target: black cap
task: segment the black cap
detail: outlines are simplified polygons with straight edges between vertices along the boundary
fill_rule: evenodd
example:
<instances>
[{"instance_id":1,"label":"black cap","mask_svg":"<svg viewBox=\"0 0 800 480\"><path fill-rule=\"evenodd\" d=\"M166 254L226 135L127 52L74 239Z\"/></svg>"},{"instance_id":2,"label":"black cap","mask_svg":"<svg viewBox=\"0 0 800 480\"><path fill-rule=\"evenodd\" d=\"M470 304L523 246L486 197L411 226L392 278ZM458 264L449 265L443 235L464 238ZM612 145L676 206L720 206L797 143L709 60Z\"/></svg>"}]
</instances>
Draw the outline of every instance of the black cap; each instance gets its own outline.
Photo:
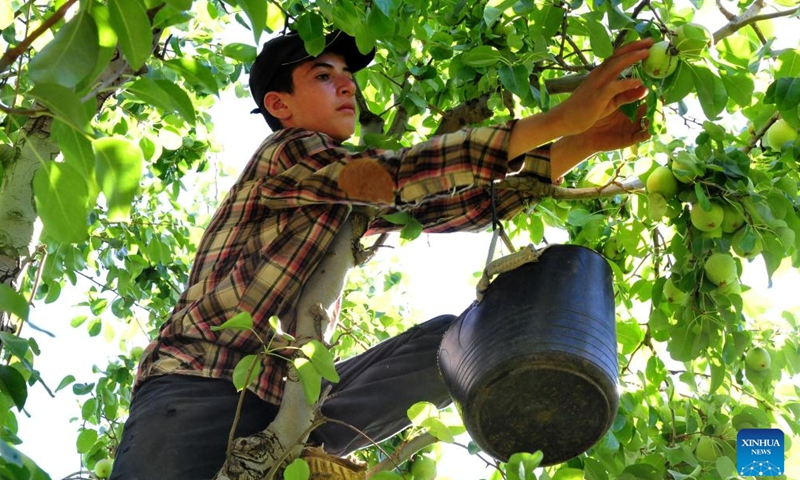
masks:
<instances>
[{"instance_id":1,"label":"black cap","mask_svg":"<svg viewBox=\"0 0 800 480\"><path fill-rule=\"evenodd\" d=\"M252 66L250 71L249 84L252 95L260 111L264 113L263 99L275 74L279 68L313 58L305 49L304 43L299 34L293 32L288 34L277 36L265 43ZM325 36L326 44L323 53L332 52L342 54L349 69L353 74L368 65L374 57L375 53L374 49L363 55L358 48L355 39L340 30L336 30Z\"/></svg>"}]
</instances>

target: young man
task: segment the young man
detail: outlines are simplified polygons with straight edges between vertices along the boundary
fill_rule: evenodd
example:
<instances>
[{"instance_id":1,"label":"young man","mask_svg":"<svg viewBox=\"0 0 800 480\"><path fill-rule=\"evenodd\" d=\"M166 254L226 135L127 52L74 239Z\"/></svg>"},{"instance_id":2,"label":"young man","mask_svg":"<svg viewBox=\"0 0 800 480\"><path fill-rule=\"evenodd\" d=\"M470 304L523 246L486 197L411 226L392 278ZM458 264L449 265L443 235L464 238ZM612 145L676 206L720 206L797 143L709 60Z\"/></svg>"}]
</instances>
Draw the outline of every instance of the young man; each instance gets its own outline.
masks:
<instances>
[{"instance_id":1,"label":"young man","mask_svg":"<svg viewBox=\"0 0 800 480\"><path fill-rule=\"evenodd\" d=\"M485 229L491 220L488 185L522 169L547 181L559 178L586 157L598 151L621 148L649 138L645 131L618 111L619 106L641 99L647 92L638 79L620 79L621 71L646 57L651 40L626 45L595 70L569 98L551 110L504 125L467 129L397 151L374 150L354 153L340 144L354 134L356 118L354 72L369 65L374 53L360 54L353 38L336 31L326 37L326 48L319 57L308 56L298 35L279 36L266 43L251 70L250 83L255 102L275 132L264 140L216 213L202 239L188 284L171 316L143 356L130 413L116 457L112 480L210 479L224 462L227 439L239 396L231 383L232 370L241 357L260 351L263 341L272 340L268 319L276 314L288 333L294 330L295 307L304 286L354 205L365 205L378 210L407 209L431 232ZM407 426L406 409L423 399L444 408L450 400L435 363L440 337L456 317L439 316L336 366L341 378L321 408L324 415L354 426L376 440L383 440ZM287 365L274 357L266 357L261 374L246 397L236 436L246 436L262 430L274 419L281 402ZM311 433L310 441L339 456L370 443L347 427L327 423ZM501 217L509 218L522 209L527 200L518 192L497 191L496 210ZM260 339L247 332L211 329L244 310L252 314ZM393 228L374 219L366 234ZM557 139L549 148L540 146Z\"/></svg>"}]
</instances>

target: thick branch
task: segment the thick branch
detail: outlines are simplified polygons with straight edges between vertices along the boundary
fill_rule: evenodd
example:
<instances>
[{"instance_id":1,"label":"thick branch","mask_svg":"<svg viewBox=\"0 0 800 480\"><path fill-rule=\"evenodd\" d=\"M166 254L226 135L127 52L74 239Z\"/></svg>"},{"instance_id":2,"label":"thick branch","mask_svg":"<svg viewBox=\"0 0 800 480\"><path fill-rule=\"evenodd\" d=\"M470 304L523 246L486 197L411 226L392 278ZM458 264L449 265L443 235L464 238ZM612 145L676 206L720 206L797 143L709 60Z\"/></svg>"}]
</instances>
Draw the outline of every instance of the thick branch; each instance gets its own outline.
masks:
<instances>
[{"instance_id":1,"label":"thick branch","mask_svg":"<svg viewBox=\"0 0 800 480\"><path fill-rule=\"evenodd\" d=\"M441 123L433 135L438 135L455 132L468 125L478 124L493 116L493 112L488 107L489 94L485 94L478 98L469 100L446 112L443 117Z\"/></svg>"}]
</instances>

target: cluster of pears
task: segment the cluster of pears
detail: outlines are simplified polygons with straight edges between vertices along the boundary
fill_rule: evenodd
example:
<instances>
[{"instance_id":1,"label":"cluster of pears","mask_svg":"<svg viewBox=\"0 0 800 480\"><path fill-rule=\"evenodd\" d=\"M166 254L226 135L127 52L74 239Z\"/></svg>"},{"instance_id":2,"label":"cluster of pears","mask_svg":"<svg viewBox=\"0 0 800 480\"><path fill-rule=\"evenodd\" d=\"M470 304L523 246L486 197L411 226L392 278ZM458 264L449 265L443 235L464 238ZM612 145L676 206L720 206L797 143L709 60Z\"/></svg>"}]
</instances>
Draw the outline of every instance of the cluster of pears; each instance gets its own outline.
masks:
<instances>
[{"instance_id":1,"label":"cluster of pears","mask_svg":"<svg viewBox=\"0 0 800 480\"><path fill-rule=\"evenodd\" d=\"M745 243L740 240L745 233L745 217L739 209L729 204L711 200L704 206L699 200L692 203L690 209L690 222L703 235L711 237L719 237L725 234L733 234L732 244L737 246ZM651 172L646 181L646 188L649 194L658 194L668 201L678 194L681 183L690 183L705 173L704 162L697 157L695 153L681 149L672 156L669 166L660 165ZM725 293L739 292L738 269L735 259L728 253L718 252L709 256L703 264L706 278ZM677 289L670 285L664 285L668 297L682 297ZM737 254L744 257L754 256L760 252L750 250L746 251L735 251ZM669 299L679 304L682 298Z\"/></svg>"},{"instance_id":2,"label":"cluster of pears","mask_svg":"<svg viewBox=\"0 0 800 480\"><path fill-rule=\"evenodd\" d=\"M678 27L674 30L669 32L668 38L654 43L649 50L649 55L641 64L643 72L653 79L664 79L673 74L677 68L681 57L686 58L698 57L706 48L711 46L713 35L705 26L695 23L688 23Z\"/></svg>"}]
</instances>

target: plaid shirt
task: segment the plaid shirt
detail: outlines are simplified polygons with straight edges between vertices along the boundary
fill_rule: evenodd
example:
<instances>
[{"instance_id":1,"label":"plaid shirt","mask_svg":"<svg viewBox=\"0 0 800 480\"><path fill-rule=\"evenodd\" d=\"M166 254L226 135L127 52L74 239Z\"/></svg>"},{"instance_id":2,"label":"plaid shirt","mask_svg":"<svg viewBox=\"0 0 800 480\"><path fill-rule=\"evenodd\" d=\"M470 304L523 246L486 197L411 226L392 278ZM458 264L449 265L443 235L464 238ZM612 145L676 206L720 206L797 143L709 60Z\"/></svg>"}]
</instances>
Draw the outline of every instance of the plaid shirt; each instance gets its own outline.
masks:
<instances>
[{"instance_id":1,"label":"plaid shirt","mask_svg":"<svg viewBox=\"0 0 800 480\"><path fill-rule=\"evenodd\" d=\"M508 174L507 147L510 125L467 129L397 151L369 149L355 154L323 134L300 129L285 129L272 134L261 144L213 217L203 237L186 288L167 321L162 325L157 339L147 347L138 372L137 385L148 378L165 374L182 374L231 380L235 365L243 356L259 352L263 344L250 331L210 330L243 310L251 314L260 337L268 343L273 337L267 320L273 315L280 317L285 332L294 333L293 317L299 291L314 270L353 204L367 204L385 213L400 209L410 211L428 232L479 231L491 224L490 195L485 187ZM375 162L388 172L394 185L394 202L379 206L351 198L339 188L338 176L347 163L365 159ZM261 374L251 388L262 400L280 405L287 362L268 355ZM509 218L522 209L524 200L517 192L497 191L495 204L499 217ZM549 157L546 149L528 154L525 171L549 178ZM398 228L378 217L371 224L367 235Z\"/></svg>"}]
</instances>

